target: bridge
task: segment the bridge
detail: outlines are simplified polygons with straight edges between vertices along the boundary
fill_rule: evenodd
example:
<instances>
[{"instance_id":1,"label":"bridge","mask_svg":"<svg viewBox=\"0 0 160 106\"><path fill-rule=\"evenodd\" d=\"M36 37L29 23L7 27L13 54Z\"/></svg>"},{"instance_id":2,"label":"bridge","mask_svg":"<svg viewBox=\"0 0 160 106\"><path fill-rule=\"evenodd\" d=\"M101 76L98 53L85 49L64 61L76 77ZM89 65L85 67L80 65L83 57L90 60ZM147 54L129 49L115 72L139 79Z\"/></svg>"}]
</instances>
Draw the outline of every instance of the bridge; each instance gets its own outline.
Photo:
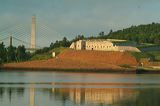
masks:
<instances>
[{"instance_id":1,"label":"bridge","mask_svg":"<svg viewBox=\"0 0 160 106\"><path fill-rule=\"evenodd\" d=\"M56 31L54 29L49 23L45 21L40 19L36 19L36 16L32 16L32 20L31 18L30 22L22 22L18 24L8 25L4 26L0 26L0 42L2 42L6 45L4 46L14 45L12 46L24 45L27 49L32 50L33 50L45 47L45 46L49 46L51 42L53 42L57 39L61 39L62 35Z\"/></svg>"}]
</instances>

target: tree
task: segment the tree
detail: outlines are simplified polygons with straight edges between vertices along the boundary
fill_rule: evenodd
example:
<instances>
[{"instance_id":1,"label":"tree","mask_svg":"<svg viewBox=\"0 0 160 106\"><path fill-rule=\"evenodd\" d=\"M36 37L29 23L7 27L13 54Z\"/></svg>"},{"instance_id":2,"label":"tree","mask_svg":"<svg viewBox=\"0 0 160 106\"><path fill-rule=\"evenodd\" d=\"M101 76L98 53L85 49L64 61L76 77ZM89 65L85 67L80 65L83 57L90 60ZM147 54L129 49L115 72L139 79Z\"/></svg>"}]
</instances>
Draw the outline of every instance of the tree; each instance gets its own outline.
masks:
<instances>
[{"instance_id":1,"label":"tree","mask_svg":"<svg viewBox=\"0 0 160 106\"><path fill-rule=\"evenodd\" d=\"M84 35L79 35L77 36L72 40L69 42L75 42L76 41L85 39Z\"/></svg>"},{"instance_id":2,"label":"tree","mask_svg":"<svg viewBox=\"0 0 160 106\"><path fill-rule=\"evenodd\" d=\"M104 36L105 35L103 31L99 33L99 36Z\"/></svg>"},{"instance_id":3,"label":"tree","mask_svg":"<svg viewBox=\"0 0 160 106\"><path fill-rule=\"evenodd\" d=\"M50 50L55 48L62 47L69 47L71 43L70 43L69 39L68 41L66 37L65 36L62 40L58 41L58 39L54 44L53 42L51 43L49 48Z\"/></svg>"},{"instance_id":4,"label":"tree","mask_svg":"<svg viewBox=\"0 0 160 106\"><path fill-rule=\"evenodd\" d=\"M7 57L6 52L7 54L5 47L6 46L2 43L4 42L0 43L0 63L6 62L7 60L6 55Z\"/></svg>"},{"instance_id":5,"label":"tree","mask_svg":"<svg viewBox=\"0 0 160 106\"><path fill-rule=\"evenodd\" d=\"M110 34L112 34L113 30L111 29L109 33Z\"/></svg>"},{"instance_id":6,"label":"tree","mask_svg":"<svg viewBox=\"0 0 160 106\"><path fill-rule=\"evenodd\" d=\"M16 61L16 51L15 53L16 49L16 48L12 46L9 46L7 49L7 60L8 62L15 61Z\"/></svg>"},{"instance_id":7,"label":"tree","mask_svg":"<svg viewBox=\"0 0 160 106\"><path fill-rule=\"evenodd\" d=\"M20 46L19 45L16 51L16 57L18 61L22 61L27 60L27 55L26 50L24 45Z\"/></svg>"},{"instance_id":8,"label":"tree","mask_svg":"<svg viewBox=\"0 0 160 106\"><path fill-rule=\"evenodd\" d=\"M61 43L61 46L64 47L69 47L70 46L70 42L68 41L66 37L64 37Z\"/></svg>"}]
</instances>

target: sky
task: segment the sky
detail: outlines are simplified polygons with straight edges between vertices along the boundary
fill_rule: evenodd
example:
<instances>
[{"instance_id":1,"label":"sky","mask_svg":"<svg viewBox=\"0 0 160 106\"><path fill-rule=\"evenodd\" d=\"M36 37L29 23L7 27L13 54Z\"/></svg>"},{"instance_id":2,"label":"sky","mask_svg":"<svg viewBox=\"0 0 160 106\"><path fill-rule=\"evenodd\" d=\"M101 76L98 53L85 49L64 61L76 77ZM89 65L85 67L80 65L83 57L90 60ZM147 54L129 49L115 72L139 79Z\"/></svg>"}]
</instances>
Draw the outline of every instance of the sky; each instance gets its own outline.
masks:
<instances>
[{"instance_id":1,"label":"sky","mask_svg":"<svg viewBox=\"0 0 160 106\"><path fill-rule=\"evenodd\" d=\"M82 34L86 36L94 35L98 34L101 30L107 33L112 29L114 31L125 28L129 27L132 25L146 24L154 22L160 22L160 0L0 0L0 31L4 30L3 29L3 26L11 25L15 25L18 23L29 23L30 25L30 22L32 15L36 15L36 16L38 23L47 23L47 26L51 29L49 30L55 31L61 35L55 35L55 39L58 39L63 37L64 36L68 37L70 39L74 38L77 34Z\"/></svg>"}]
</instances>

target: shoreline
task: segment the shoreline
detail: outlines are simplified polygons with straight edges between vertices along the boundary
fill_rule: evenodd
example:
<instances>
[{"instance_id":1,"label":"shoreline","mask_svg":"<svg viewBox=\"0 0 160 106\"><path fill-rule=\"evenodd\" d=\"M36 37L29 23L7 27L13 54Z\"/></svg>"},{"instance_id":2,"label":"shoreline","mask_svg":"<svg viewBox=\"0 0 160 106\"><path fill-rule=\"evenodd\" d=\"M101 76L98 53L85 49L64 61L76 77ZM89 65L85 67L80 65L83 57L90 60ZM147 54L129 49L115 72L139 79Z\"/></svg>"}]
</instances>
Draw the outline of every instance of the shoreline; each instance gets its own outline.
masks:
<instances>
[{"instance_id":1,"label":"shoreline","mask_svg":"<svg viewBox=\"0 0 160 106\"><path fill-rule=\"evenodd\" d=\"M45 60L26 61L22 62L14 63L8 63L0 65L0 70L11 71L38 71L45 72L49 71L60 72L81 72L85 73L89 72L94 73L119 73L143 74L153 74L157 73L160 74L160 68L148 67L139 67L138 64L137 60L130 54L126 52L110 52L90 51L82 51L68 50L58 55L57 58L53 58Z\"/></svg>"},{"instance_id":2,"label":"shoreline","mask_svg":"<svg viewBox=\"0 0 160 106\"><path fill-rule=\"evenodd\" d=\"M160 69L155 70L151 69L139 68L135 69L137 68L132 69L134 68L130 69L103 69L89 68L91 69L83 68L76 68L78 69L74 68L75 69L71 68L65 68L67 69L59 68L30 68L24 67L26 68L16 67L2 67L4 66L0 67L0 71L4 71L2 70L9 71L14 71L25 72L29 71L27 72L31 71L30 72L32 71L37 72L71 72L80 73L78 72L85 73L89 73L87 72L94 73L111 73L126 74L160 74Z\"/></svg>"},{"instance_id":3,"label":"shoreline","mask_svg":"<svg viewBox=\"0 0 160 106\"><path fill-rule=\"evenodd\" d=\"M65 68L67 69L61 68L28 68L14 67L0 67L0 72L1 70L12 71L27 71L42 72L75 72L80 73L78 72L87 73L89 72L94 73L122 73L126 74L124 73L128 74L131 73L136 74L136 70L134 69L119 69L121 70L117 69L103 69L89 68L91 69L83 68Z\"/></svg>"}]
</instances>

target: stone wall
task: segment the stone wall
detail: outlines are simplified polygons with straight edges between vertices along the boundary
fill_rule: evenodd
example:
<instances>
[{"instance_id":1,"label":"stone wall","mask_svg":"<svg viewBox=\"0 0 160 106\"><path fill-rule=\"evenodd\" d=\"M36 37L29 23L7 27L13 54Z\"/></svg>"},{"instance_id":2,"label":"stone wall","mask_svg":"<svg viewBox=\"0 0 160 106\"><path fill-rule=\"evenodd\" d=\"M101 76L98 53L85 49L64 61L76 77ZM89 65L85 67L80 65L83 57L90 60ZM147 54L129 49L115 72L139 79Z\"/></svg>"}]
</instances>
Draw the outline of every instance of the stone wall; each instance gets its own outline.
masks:
<instances>
[{"instance_id":1,"label":"stone wall","mask_svg":"<svg viewBox=\"0 0 160 106\"><path fill-rule=\"evenodd\" d=\"M138 48L130 46L118 46L119 51L129 51L136 52L140 52L140 50Z\"/></svg>"},{"instance_id":2,"label":"stone wall","mask_svg":"<svg viewBox=\"0 0 160 106\"><path fill-rule=\"evenodd\" d=\"M112 45L114 44L108 41L86 41L86 50L93 50L106 51L118 51L118 48L115 46Z\"/></svg>"},{"instance_id":3,"label":"stone wall","mask_svg":"<svg viewBox=\"0 0 160 106\"><path fill-rule=\"evenodd\" d=\"M74 41L70 46L69 48L74 49L76 49L76 43Z\"/></svg>"},{"instance_id":4,"label":"stone wall","mask_svg":"<svg viewBox=\"0 0 160 106\"><path fill-rule=\"evenodd\" d=\"M73 42L70 47L71 48L77 50L90 50L105 51L123 51L121 52L126 51L140 52L140 50L138 48L130 46L114 46L113 43L107 40L78 40L80 41Z\"/></svg>"}]
</instances>

